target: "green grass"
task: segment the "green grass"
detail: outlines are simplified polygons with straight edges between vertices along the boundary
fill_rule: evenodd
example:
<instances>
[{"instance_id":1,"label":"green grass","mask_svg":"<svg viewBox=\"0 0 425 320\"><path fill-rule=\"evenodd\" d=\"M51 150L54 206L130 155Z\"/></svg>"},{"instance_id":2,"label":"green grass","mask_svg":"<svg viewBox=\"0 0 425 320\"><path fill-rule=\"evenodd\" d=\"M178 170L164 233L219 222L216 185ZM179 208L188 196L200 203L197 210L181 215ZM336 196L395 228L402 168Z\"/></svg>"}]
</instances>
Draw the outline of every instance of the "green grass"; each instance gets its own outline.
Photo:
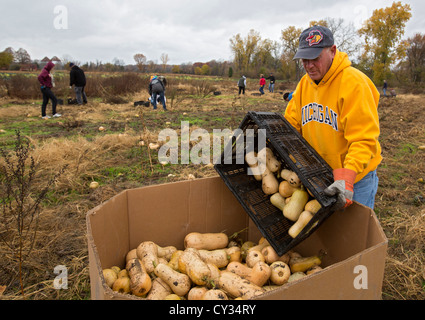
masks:
<instances>
[{"instance_id":1,"label":"green grass","mask_svg":"<svg viewBox=\"0 0 425 320\"><path fill-rule=\"evenodd\" d=\"M106 168L101 171L101 177L99 183L103 183L102 182L106 183L113 180L117 179L136 180L140 179L141 178L140 171L140 165L137 167L136 165L132 167L126 167L128 166L123 167L121 166Z\"/></svg>"},{"instance_id":2,"label":"green grass","mask_svg":"<svg viewBox=\"0 0 425 320\"><path fill-rule=\"evenodd\" d=\"M399 171L395 172L394 173L391 177L391 182L397 185L401 180L407 176L407 174ZM403 186L402 188L404 188Z\"/></svg>"},{"instance_id":3,"label":"green grass","mask_svg":"<svg viewBox=\"0 0 425 320\"><path fill-rule=\"evenodd\" d=\"M410 143L406 143L398 147L395 156L396 159L401 159L406 157L410 157L416 154L418 150L417 146Z\"/></svg>"}]
</instances>

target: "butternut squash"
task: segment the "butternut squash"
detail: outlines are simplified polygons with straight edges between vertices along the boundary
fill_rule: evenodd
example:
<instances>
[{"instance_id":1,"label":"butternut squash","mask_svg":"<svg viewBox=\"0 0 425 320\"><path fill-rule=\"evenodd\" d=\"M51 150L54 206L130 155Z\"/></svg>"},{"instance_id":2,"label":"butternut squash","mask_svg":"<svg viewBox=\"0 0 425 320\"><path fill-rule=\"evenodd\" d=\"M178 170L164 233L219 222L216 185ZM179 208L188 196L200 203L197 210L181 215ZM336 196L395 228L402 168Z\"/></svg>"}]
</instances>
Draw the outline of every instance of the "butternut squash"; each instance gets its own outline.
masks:
<instances>
[{"instance_id":1,"label":"butternut squash","mask_svg":"<svg viewBox=\"0 0 425 320\"><path fill-rule=\"evenodd\" d=\"M295 251L291 250L288 253L288 254L290 258L290 262L293 259L302 258L302 255L299 253Z\"/></svg>"},{"instance_id":2,"label":"butternut squash","mask_svg":"<svg viewBox=\"0 0 425 320\"><path fill-rule=\"evenodd\" d=\"M206 287L202 286L194 286L196 287L192 287L188 293L187 298L189 300L203 300L203 297L207 291L209 291L210 290Z\"/></svg>"},{"instance_id":3,"label":"butternut squash","mask_svg":"<svg viewBox=\"0 0 425 320\"><path fill-rule=\"evenodd\" d=\"M103 277L107 286L111 288L113 288L112 287L114 283L117 279L118 278L117 274L114 270L110 268L102 269Z\"/></svg>"},{"instance_id":4,"label":"butternut squash","mask_svg":"<svg viewBox=\"0 0 425 320\"><path fill-rule=\"evenodd\" d=\"M259 245L268 245L268 242L266 238L265 237L261 237L258 242Z\"/></svg>"},{"instance_id":5,"label":"butternut squash","mask_svg":"<svg viewBox=\"0 0 425 320\"><path fill-rule=\"evenodd\" d=\"M252 283L248 280L243 278L236 274L228 271L222 271L217 285L219 289L221 289L229 295L234 298L250 299L258 296L264 293L266 291L259 286Z\"/></svg>"},{"instance_id":6,"label":"butternut squash","mask_svg":"<svg viewBox=\"0 0 425 320\"><path fill-rule=\"evenodd\" d=\"M151 279L148 274L145 272L143 273L134 274L134 275L130 277L130 289L132 294L138 297L145 297L151 288Z\"/></svg>"},{"instance_id":7,"label":"butternut squash","mask_svg":"<svg viewBox=\"0 0 425 320\"><path fill-rule=\"evenodd\" d=\"M301 272L305 273L304 272L312 268L321 264L321 259L317 256L312 256L308 257L304 257L294 258L290 260L289 265L292 273Z\"/></svg>"},{"instance_id":8,"label":"butternut squash","mask_svg":"<svg viewBox=\"0 0 425 320\"><path fill-rule=\"evenodd\" d=\"M210 276L208 280L207 287L214 287L217 282L218 282L220 275L220 270L216 265L211 263L207 263L207 265L210 271Z\"/></svg>"},{"instance_id":9,"label":"butternut squash","mask_svg":"<svg viewBox=\"0 0 425 320\"><path fill-rule=\"evenodd\" d=\"M285 202L285 197L284 199L278 191L277 193L273 194L270 198L270 202L276 207L281 210L282 210L286 203Z\"/></svg>"},{"instance_id":10,"label":"butternut squash","mask_svg":"<svg viewBox=\"0 0 425 320\"><path fill-rule=\"evenodd\" d=\"M271 274L271 270L269 265L265 262L259 261L251 268L239 262L232 262L227 266L226 270L232 272L253 283L261 287L267 282Z\"/></svg>"},{"instance_id":11,"label":"butternut squash","mask_svg":"<svg viewBox=\"0 0 425 320\"><path fill-rule=\"evenodd\" d=\"M263 179L262 174L264 170L261 164L256 164L252 166L250 166L251 171L247 173L249 173L254 176L255 180L260 181Z\"/></svg>"},{"instance_id":12,"label":"butternut squash","mask_svg":"<svg viewBox=\"0 0 425 320\"><path fill-rule=\"evenodd\" d=\"M178 296L180 295L175 294L171 294L167 296L163 299L166 300L183 300L182 297Z\"/></svg>"},{"instance_id":13,"label":"butternut squash","mask_svg":"<svg viewBox=\"0 0 425 320\"><path fill-rule=\"evenodd\" d=\"M190 279L197 285L206 285L211 277L211 272L206 262L204 262L200 255L198 250L193 248L186 248L180 257L178 263L179 267L179 271L189 276Z\"/></svg>"},{"instance_id":14,"label":"butternut squash","mask_svg":"<svg viewBox=\"0 0 425 320\"><path fill-rule=\"evenodd\" d=\"M249 166L254 166L258 164L257 155L258 154L254 151L249 151L251 152L247 152L245 156L245 160Z\"/></svg>"},{"instance_id":15,"label":"butternut squash","mask_svg":"<svg viewBox=\"0 0 425 320\"><path fill-rule=\"evenodd\" d=\"M258 244L251 247L247 250L246 255L247 255L249 251L254 250L256 250L260 252L261 254L262 249L270 245L268 241L263 237L262 236L258 242ZM246 257L245 255L245 259L246 261Z\"/></svg>"},{"instance_id":16,"label":"butternut squash","mask_svg":"<svg viewBox=\"0 0 425 320\"><path fill-rule=\"evenodd\" d=\"M126 269L122 269L122 271L121 269L117 276L119 278L124 277L128 277L129 279L129 275L127 270Z\"/></svg>"},{"instance_id":17,"label":"butternut squash","mask_svg":"<svg viewBox=\"0 0 425 320\"><path fill-rule=\"evenodd\" d=\"M137 258L138 259L131 259L126 265L126 269L130 277L130 289L132 294L141 297L146 296L150 290L152 285L151 279L141 260Z\"/></svg>"},{"instance_id":18,"label":"butternut squash","mask_svg":"<svg viewBox=\"0 0 425 320\"><path fill-rule=\"evenodd\" d=\"M315 266L310 269L306 271L306 275L308 275L316 273L322 270L323 270L323 268L319 266Z\"/></svg>"},{"instance_id":19,"label":"butternut squash","mask_svg":"<svg viewBox=\"0 0 425 320\"><path fill-rule=\"evenodd\" d=\"M287 198L292 196L292 195L295 191L300 189L300 188L292 186L288 181L284 180L280 182L279 187L279 193L283 198Z\"/></svg>"},{"instance_id":20,"label":"butternut squash","mask_svg":"<svg viewBox=\"0 0 425 320\"><path fill-rule=\"evenodd\" d=\"M317 213L321 208L321 205L317 199L313 199L306 203L304 210L311 212L313 215Z\"/></svg>"},{"instance_id":21,"label":"butternut squash","mask_svg":"<svg viewBox=\"0 0 425 320\"><path fill-rule=\"evenodd\" d=\"M306 276L306 274L302 272L296 272L292 274L291 275L288 280L287 282L289 283L299 280L304 277Z\"/></svg>"},{"instance_id":22,"label":"butternut squash","mask_svg":"<svg viewBox=\"0 0 425 320\"><path fill-rule=\"evenodd\" d=\"M228 236L224 233L204 233L192 232L187 234L184 240L184 248L191 248L209 250L222 249L227 247L229 241Z\"/></svg>"},{"instance_id":23,"label":"butternut squash","mask_svg":"<svg viewBox=\"0 0 425 320\"><path fill-rule=\"evenodd\" d=\"M118 274L120 271L121 270L120 267L116 266L112 266L111 268L118 276Z\"/></svg>"},{"instance_id":24,"label":"butternut squash","mask_svg":"<svg viewBox=\"0 0 425 320\"><path fill-rule=\"evenodd\" d=\"M271 264L274 262L279 261L283 261L281 262L288 263L289 261L289 254L287 253L281 256L278 256L278 255L274 249L270 245L263 248L261 252L264 257L266 263Z\"/></svg>"},{"instance_id":25,"label":"butternut squash","mask_svg":"<svg viewBox=\"0 0 425 320\"><path fill-rule=\"evenodd\" d=\"M297 221L301 213L302 213L307 202L309 197L307 192L304 190L299 189L295 191L291 197L291 200L287 203L283 209L283 215L288 219L292 221Z\"/></svg>"},{"instance_id":26,"label":"butternut squash","mask_svg":"<svg viewBox=\"0 0 425 320\"><path fill-rule=\"evenodd\" d=\"M226 250L224 249L208 250L202 250L204 249L198 250L198 251L201 258L204 262L209 263L215 264L218 268L222 268L226 266L229 262L229 258Z\"/></svg>"},{"instance_id":27,"label":"butternut squash","mask_svg":"<svg viewBox=\"0 0 425 320\"><path fill-rule=\"evenodd\" d=\"M168 260L162 257L158 257L158 263L161 263L168 264Z\"/></svg>"},{"instance_id":28,"label":"butternut squash","mask_svg":"<svg viewBox=\"0 0 425 320\"><path fill-rule=\"evenodd\" d=\"M245 155L245 160L251 170L251 173L257 181L261 181L262 179L262 175L264 167L260 166L260 165L257 160L257 154L253 151L249 152Z\"/></svg>"},{"instance_id":29,"label":"butternut squash","mask_svg":"<svg viewBox=\"0 0 425 320\"><path fill-rule=\"evenodd\" d=\"M292 186L297 188L301 186L301 181L298 176L294 171L287 169L283 169L281 172L280 176L285 180L289 182Z\"/></svg>"},{"instance_id":30,"label":"butternut squash","mask_svg":"<svg viewBox=\"0 0 425 320\"><path fill-rule=\"evenodd\" d=\"M313 217L313 215L308 211L303 211L300 215L297 221L292 225L288 231L288 234L293 238L297 237L298 235L304 228Z\"/></svg>"},{"instance_id":31,"label":"butternut squash","mask_svg":"<svg viewBox=\"0 0 425 320\"><path fill-rule=\"evenodd\" d=\"M183 250L177 250L172 254L171 258L168 263L169 266L173 269L177 271L179 270L178 262L180 257L183 252Z\"/></svg>"},{"instance_id":32,"label":"butternut squash","mask_svg":"<svg viewBox=\"0 0 425 320\"><path fill-rule=\"evenodd\" d=\"M257 285L261 287L262 286L268 281L271 275L271 269L270 267L267 263L260 261L253 266L252 271L248 279L248 280Z\"/></svg>"},{"instance_id":33,"label":"butternut squash","mask_svg":"<svg viewBox=\"0 0 425 320\"><path fill-rule=\"evenodd\" d=\"M251 268L244 264L240 262L230 262L226 268L227 271L232 272L240 276L245 279L249 277L250 273L252 272L252 268Z\"/></svg>"},{"instance_id":34,"label":"butternut squash","mask_svg":"<svg viewBox=\"0 0 425 320\"><path fill-rule=\"evenodd\" d=\"M129 277L119 277L114 283L112 287L112 290L119 293L127 294L131 292L131 286L130 288L131 281Z\"/></svg>"},{"instance_id":35,"label":"butternut squash","mask_svg":"<svg viewBox=\"0 0 425 320\"><path fill-rule=\"evenodd\" d=\"M260 262L265 262L265 259L260 250L249 250L246 259L246 263L248 267L252 268L257 262L262 261Z\"/></svg>"},{"instance_id":36,"label":"butternut squash","mask_svg":"<svg viewBox=\"0 0 425 320\"><path fill-rule=\"evenodd\" d=\"M202 300L229 300L228 297L225 292L219 289L210 289L203 295Z\"/></svg>"},{"instance_id":37,"label":"butternut squash","mask_svg":"<svg viewBox=\"0 0 425 320\"><path fill-rule=\"evenodd\" d=\"M274 284L279 286L284 284L287 283L291 274L290 267L285 263L281 261L274 261L270 266L271 272L270 277L270 281Z\"/></svg>"},{"instance_id":38,"label":"butternut squash","mask_svg":"<svg viewBox=\"0 0 425 320\"><path fill-rule=\"evenodd\" d=\"M267 167L262 178L262 188L263 192L267 195L271 195L277 193L279 190L279 183L275 175L274 175Z\"/></svg>"},{"instance_id":39,"label":"butternut squash","mask_svg":"<svg viewBox=\"0 0 425 320\"><path fill-rule=\"evenodd\" d=\"M250 248L252 248L256 246L257 244L255 242L251 241L246 241L242 244L241 249L241 255L243 262L246 258L246 256Z\"/></svg>"},{"instance_id":40,"label":"butternut squash","mask_svg":"<svg viewBox=\"0 0 425 320\"><path fill-rule=\"evenodd\" d=\"M148 273L152 273L157 265L159 264L158 257L158 248L156 244L154 242L150 241L144 241L137 247L137 251L136 252L138 257L142 262L145 268Z\"/></svg>"},{"instance_id":41,"label":"butternut squash","mask_svg":"<svg viewBox=\"0 0 425 320\"><path fill-rule=\"evenodd\" d=\"M177 249L176 247L172 246L160 247L162 246L157 245L157 255L159 258L163 258L167 260L168 261L170 260L172 255Z\"/></svg>"},{"instance_id":42,"label":"butternut squash","mask_svg":"<svg viewBox=\"0 0 425 320\"><path fill-rule=\"evenodd\" d=\"M262 287L266 292L275 290L281 287L277 285L266 285Z\"/></svg>"},{"instance_id":43,"label":"butternut squash","mask_svg":"<svg viewBox=\"0 0 425 320\"><path fill-rule=\"evenodd\" d=\"M279 171L281 167L281 164L277 159L273 152L270 148L266 147L258 152L258 159L259 161L264 163L264 159L267 167L272 173L275 173Z\"/></svg>"},{"instance_id":44,"label":"butternut squash","mask_svg":"<svg viewBox=\"0 0 425 320\"><path fill-rule=\"evenodd\" d=\"M176 271L167 265L163 264L158 264L154 270L155 275L163 280L171 289L174 293L179 296L183 296L187 294L191 287L191 282L189 276L183 273Z\"/></svg>"},{"instance_id":45,"label":"butternut squash","mask_svg":"<svg viewBox=\"0 0 425 320\"><path fill-rule=\"evenodd\" d=\"M233 261L242 261L242 258L241 247L237 246L232 246L234 247L227 248L226 250L228 257L229 263Z\"/></svg>"},{"instance_id":46,"label":"butternut squash","mask_svg":"<svg viewBox=\"0 0 425 320\"><path fill-rule=\"evenodd\" d=\"M149 300L163 300L168 296L173 293L173 292L170 287L165 281L158 277L152 281L152 286L146 298Z\"/></svg>"},{"instance_id":47,"label":"butternut squash","mask_svg":"<svg viewBox=\"0 0 425 320\"><path fill-rule=\"evenodd\" d=\"M129 260L133 259L138 258L137 255L137 248L135 248L131 250L127 253L126 258L126 264Z\"/></svg>"}]
</instances>

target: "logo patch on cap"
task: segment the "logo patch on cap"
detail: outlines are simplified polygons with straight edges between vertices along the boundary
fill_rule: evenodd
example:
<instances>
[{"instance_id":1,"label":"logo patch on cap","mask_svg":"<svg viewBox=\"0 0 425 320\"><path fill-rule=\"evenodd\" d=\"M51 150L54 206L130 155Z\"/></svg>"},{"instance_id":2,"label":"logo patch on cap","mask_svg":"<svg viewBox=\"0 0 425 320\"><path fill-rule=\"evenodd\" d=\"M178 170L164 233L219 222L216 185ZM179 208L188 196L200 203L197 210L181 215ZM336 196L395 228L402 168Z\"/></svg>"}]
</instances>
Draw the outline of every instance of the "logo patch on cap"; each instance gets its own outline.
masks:
<instances>
[{"instance_id":1,"label":"logo patch on cap","mask_svg":"<svg viewBox=\"0 0 425 320\"><path fill-rule=\"evenodd\" d=\"M323 36L321 32L319 30L315 29L310 32L308 36L305 40L309 43L309 46L312 46L317 45L323 40Z\"/></svg>"}]
</instances>

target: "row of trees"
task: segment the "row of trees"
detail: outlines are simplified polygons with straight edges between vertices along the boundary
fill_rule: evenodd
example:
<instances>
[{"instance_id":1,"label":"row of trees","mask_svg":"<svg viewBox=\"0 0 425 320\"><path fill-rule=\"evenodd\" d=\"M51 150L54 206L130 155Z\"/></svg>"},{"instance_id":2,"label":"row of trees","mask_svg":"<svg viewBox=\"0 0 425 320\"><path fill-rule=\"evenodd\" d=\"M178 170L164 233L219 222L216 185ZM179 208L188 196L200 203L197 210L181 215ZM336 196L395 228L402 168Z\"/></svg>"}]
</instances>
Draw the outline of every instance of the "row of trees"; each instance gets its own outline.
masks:
<instances>
[{"instance_id":1,"label":"row of trees","mask_svg":"<svg viewBox=\"0 0 425 320\"><path fill-rule=\"evenodd\" d=\"M16 52L13 48L9 47L2 52L0 52L0 69L8 69L13 68L13 64L17 65L17 69L21 65L32 63L31 58L29 54L25 49L21 48L19 48Z\"/></svg>"},{"instance_id":2,"label":"row of trees","mask_svg":"<svg viewBox=\"0 0 425 320\"><path fill-rule=\"evenodd\" d=\"M178 65L168 65L169 59L168 54L164 53L160 56L161 63L157 63L151 60L147 60L146 56L140 53L134 55L135 65L126 65L122 59L115 58L110 62L105 63L99 60L82 63L76 61L68 55L61 56L61 62L58 69L65 68L69 62L73 62L80 66L87 71L107 72L138 71L148 73L160 72L165 73L209 75L223 76L228 74L229 67L233 64L227 61L218 61L214 60L204 63L199 62L195 63L185 63ZM21 48L17 51L10 47L0 53L0 70L17 70L28 69L29 64L36 69L41 69L47 61L41 60L32 60L29 53L25 49Z\"/></svg>"},{"instance_id":3,"label":"row of trees","mask_svg":"<svg viewBox=\"0 0 425 320\"><path fill-rule=\"evenodd\" d=\"M408 82L417 84L423 82L425 75L425 35L417 34L405 40L402 39L406 24L411 17L411 9L408 3L404 5L400 2L393 2L391 7L375 10L370 18L364 22L362 28L356 30L353 24L346 24L343 19L328 18L318 21L311 21L307 27L315 25L323 25L328 27L334 34L335 43L339 50L346 52L353 64L372 78L374 82L380 84L385 79L395 79L402 83ZM294 81L299 80L303 72L300 62L291 60L298 47L298 41L303 29L290 26L281 31L280 42L261 38L260 34L254 30L250 31L244 39L239 33L230 39L230 46L234 56L234 69L239 73L243 73L251 77L274 71L280 78Z\"/></svg>"}]
</instances>

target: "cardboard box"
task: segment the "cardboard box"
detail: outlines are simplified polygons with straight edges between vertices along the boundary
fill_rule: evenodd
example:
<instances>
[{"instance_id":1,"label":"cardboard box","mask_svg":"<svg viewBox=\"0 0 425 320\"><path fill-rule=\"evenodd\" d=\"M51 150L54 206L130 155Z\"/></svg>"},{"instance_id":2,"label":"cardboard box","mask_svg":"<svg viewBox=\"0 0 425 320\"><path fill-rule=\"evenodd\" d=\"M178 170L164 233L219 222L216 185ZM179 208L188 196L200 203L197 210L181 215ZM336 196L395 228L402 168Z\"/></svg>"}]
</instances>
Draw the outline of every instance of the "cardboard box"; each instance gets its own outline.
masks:
<instances>
[{"instance_id":1,"label":"cardboard box","mask_svg":"<svg viewBox=\"0 0 425 320\"><path fill-rule=\"evenodd\" d=\"M186 181L127 190L115 196L103 204L91 210L87 215L87 229L91 291L91 298L103 300L128 299L140 299L134 296L115 293L103 281L102 269L116 265L124 268L126 253L148 239L162 246L173 245L182 250L185 235L191 232L225 232L230 235L248 227L245 240L258 241L262 235L219 176L190 181ZM381 299L381 294L387 246L387 240L373 210L355 203L346 210L336 212L323 223L318 230L294 249L304 256L315 255L321 250L327 252L322 264L323 270L258 297L258 299L274 300L281 299Z\"/></svg>"}]
</instances>

